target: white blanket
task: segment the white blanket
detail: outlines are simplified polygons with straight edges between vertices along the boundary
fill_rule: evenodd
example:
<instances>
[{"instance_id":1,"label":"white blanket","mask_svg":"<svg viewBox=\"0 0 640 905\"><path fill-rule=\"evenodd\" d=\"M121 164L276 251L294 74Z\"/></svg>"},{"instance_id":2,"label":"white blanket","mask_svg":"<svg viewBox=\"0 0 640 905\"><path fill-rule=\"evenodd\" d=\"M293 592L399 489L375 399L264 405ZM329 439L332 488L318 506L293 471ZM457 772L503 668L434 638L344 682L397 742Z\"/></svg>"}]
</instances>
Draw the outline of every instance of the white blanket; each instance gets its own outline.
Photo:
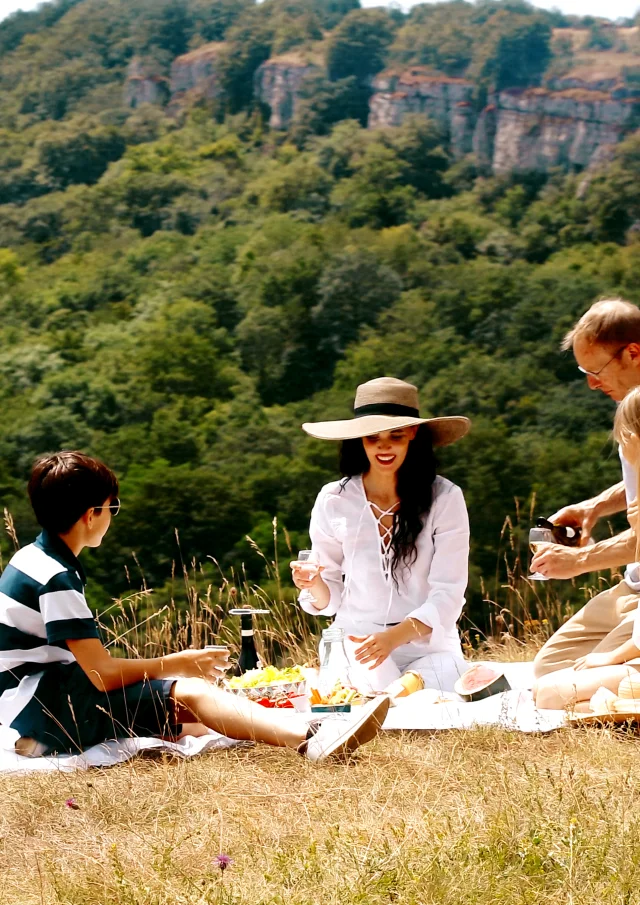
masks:
<instances>
[{"instance_id":1,"label":"white blanket","mask_svg":"<svg viewBox=\"0 0 640 905\"><path fill-rule=\"evenodd\" d=\"M448 700L443 703L432 703L436 693L427 690L418 692L400 701L390 710L384 725L384 729L427 730L471 729L479 726L498 727L527 733L548 732L562 727L566 721L566 713L562 711L540 711L535 707L531 690L534 680L532 662L500 664L512 690L472 703L463 702L456 694L437 696Z\"/></svg>"},{"instance_id":2,"label":"white blanket","mask_svg":"<svg viewBox=\"0 0 640 905\"><path fill-rule=\"evenodd\" d=\"M535 707L530 689L533 683L532 663L512 663L502 665L512 690L474 703L464 703L455 695L444 695L449 699L442 703L431 703L435 695L427 690L419 692L399 701L389 712L383 728L391 730L436 730L469 729L479 726L492 726L524 732L549 732L564 725L566 716L565 711L538 711ZM27 758L18 756L14 749L17 733L0 725L0 772L59 771L70 771L109 766L126 761L143 751L162 751L185 757L242 744L213 732L201 738L185 738L176 743L166 742L156 738L125 739L96 745L81 754L56 757ZM288 718L290 711L281 711L279 715L284 719Z\"/></svg>"}]
</instances>

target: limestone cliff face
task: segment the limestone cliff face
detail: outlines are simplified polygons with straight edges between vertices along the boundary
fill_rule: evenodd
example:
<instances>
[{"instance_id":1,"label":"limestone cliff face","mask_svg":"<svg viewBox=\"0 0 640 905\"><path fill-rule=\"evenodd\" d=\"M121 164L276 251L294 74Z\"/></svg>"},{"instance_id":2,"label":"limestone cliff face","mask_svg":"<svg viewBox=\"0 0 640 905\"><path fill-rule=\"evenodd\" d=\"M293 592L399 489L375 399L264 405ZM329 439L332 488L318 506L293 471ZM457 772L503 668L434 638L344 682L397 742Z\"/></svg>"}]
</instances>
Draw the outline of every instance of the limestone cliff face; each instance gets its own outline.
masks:
<instances>
[{"instance_id":1,"label":"limestone cliff face","mask_svg":"<svg viewBox=\"0 0 640 905\"><path fill-rule=\"evenodd\" d=\"M556 84L556 90L540 88L506 90L491 98L488 106L480 112L475 109L473 86L468 81L437 76L421 67L414 67L403 72L389 71L375 77L370 105L369 127L398 126L409 112L426 114L442 126L454 155L458 157L473 151L480 164L497 173L532 170L545 171L555 167L583 169L602 159L609 149L640 125L640 98L631 96L629 89L612 80L605 90Z\"/></svg>"},{"instance_id":2,"label":"limestone cliff face","mask_svg":"<svg viewBox=\"0 0 640 905\"><path fill-rule=\"evenodd\" d=\"M307 76L321 71L320 67L303 55L293 52L271 58L259 67L254 78L254 92L256 97L270 108L269 127L278 130L287 129L294 115L302 84Z\"/></svg>"},{"instance_id":3,"label":"limestone cliff face","mask_svg":"<svg viewBox=\"0 0 640 905\"><path fill-rule=\"evenodd\" d=\"M216 71L216 64L224 44L220 42L213 42L203 45L195 50L176 58L172 63L170 87L173 100L188 94L211 99L217 97L220 92L219 81Z\"/></svg>"},{"instance_id":4,"label":"limestone cliff face","mask_svg":"<svg viewBox=\"0 0 640 905\"><path fill-rule=\"evenodd\" d=\"M129 65L123 91L124 105L133 109L145 103L163 105L169 100L169 85L167 79L159 75L152 73L140 59L134 57Z\"/></svg>"},{"instance_id":5,"label":"limestone cliff face","mask_svg":"<svg viewBox=\"0 0 640 905\"><path fill-rule=\"evenodd\" d=\"M405 70L387 70L373 79L373 94L370 101L369 127L373 128L399 126L407 114L423 114L437 122L448 136L454 156L462 156L471 151L473 134L476 118L473 102L474 85L466 80L435 75L426 67L415 66Z\"/></svg>"},{"instance_id":6,"label":"limestone cliff face","mask_svg":"<svg viewBox=\"0 0 640 905\"><path fill-rule=\"evenodd\" d=\"M601 154L600 148L618 143L635 127L638 109L633 99L613 99L609 93L576 89L552 92L545 89L531 89L524 91L502 91L497 100L498 112L492 158L492 168L495 173L528 170L546 171L553 167L586 168Z\"/></svg>"}]
</instances>

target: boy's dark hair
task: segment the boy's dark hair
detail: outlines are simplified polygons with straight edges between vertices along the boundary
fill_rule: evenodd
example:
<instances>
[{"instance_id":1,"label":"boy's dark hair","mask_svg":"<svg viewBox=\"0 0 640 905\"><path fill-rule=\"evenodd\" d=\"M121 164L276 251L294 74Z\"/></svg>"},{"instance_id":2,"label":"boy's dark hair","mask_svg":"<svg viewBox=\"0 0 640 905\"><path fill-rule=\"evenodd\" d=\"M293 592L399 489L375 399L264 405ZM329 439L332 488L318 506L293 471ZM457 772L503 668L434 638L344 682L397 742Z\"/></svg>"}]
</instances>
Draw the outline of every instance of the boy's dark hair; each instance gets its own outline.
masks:
<instances>
[{"instance_id":1,"label":"boy's dark hair","mask_svg":"<svg viewBox=\"0 0 640 905\"><path fill-rule=\"evenodd\" d=\"M77 451L65 451L41 456L34 463L28 486L29 497L37 520L42 527L56 534L66 533L90 508L99 507L118 496L119 486L115 475L103 462Z\"/></svg>"}]
</instances>

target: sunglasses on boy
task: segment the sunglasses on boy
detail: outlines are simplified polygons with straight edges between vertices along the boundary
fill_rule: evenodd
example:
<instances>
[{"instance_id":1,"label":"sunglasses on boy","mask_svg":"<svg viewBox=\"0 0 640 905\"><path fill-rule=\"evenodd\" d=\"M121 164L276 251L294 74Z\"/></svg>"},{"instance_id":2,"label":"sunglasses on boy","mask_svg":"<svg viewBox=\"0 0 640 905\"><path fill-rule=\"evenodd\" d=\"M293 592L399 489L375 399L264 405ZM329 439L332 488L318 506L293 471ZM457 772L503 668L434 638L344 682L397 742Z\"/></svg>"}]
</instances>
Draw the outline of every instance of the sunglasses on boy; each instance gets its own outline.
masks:
<instances>
[{"instance_id":1,"label":"sunglasses on boy","mask_svg":"<svg viewBox=\"0 0 640 905\"><path fill-rule=\"evenodd\" d=\"M120 499L116 497L112 503L107 505L94 507L95 511L100 511L104 509L109 509L113 517L117 516L119 512L121 507L121 503Z\"/></svg>"},{"instance_id":2,"label":"sunglasses on boy","mask_svg":"<svg viewBox=\"0 0 640 905\"><path fill-rule=\"evenodd\" d=\"M610 363L620 356L620 354L627 348L627 344L618 349L612 357L597 371L591 371L586 369L581 366L578 366L578 370L585 375L594 378L598 378L599 376Z\"/></svg>"}]
</instances>

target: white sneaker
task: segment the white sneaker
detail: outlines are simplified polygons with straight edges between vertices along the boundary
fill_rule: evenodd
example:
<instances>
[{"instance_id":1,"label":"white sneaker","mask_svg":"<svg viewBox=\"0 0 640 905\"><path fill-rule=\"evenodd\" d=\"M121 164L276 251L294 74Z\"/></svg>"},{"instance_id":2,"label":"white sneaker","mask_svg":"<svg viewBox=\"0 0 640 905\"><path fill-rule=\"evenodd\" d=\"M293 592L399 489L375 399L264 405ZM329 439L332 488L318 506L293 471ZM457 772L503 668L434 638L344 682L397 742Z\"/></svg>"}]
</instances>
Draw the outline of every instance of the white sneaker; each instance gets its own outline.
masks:
<instances>
[{"instance_id":1,"label":"white sneaker","mask_svg":"<svg viewBox=\"0 0 640 905\"><path fill-rule=\"evenodd\" d=\"M325 718L316 733L308 740L305 755L311 761L320 762L332 756L345 756L356 750L360 746L372 740L381 729L390 706L390 698L385 695L374 698L346 719Z\"/></svg>"}]
</instances>

